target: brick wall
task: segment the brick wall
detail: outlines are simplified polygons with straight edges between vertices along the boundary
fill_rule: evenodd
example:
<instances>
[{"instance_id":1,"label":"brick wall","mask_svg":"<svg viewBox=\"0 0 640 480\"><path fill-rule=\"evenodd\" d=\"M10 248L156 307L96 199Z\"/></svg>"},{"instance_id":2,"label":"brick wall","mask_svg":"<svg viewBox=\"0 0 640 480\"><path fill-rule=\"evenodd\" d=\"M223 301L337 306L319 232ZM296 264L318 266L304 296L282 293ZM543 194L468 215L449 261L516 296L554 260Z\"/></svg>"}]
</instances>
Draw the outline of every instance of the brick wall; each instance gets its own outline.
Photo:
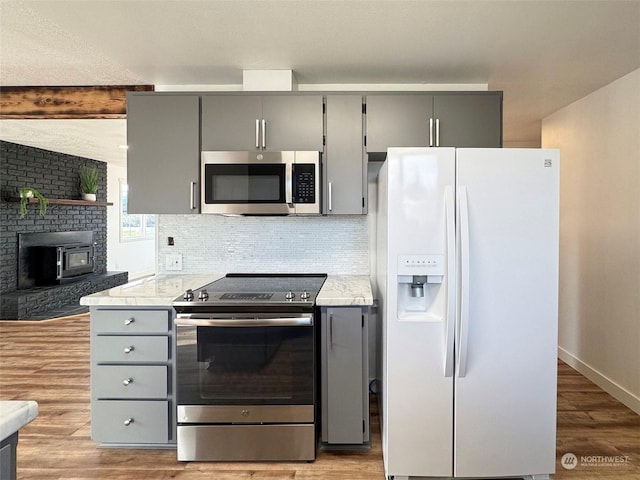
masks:
<instances>
[{"instance_id":1,"label":"brick wall","mask_svg":"<svg viewBox=\"0 0 640 480\"><path fill-rule=\"evenodd\" d=\"M17 289L17 234L31 232L76 231L93 231L96 244L96 273L106 273L107 212L104 206L80 206L50 205L44 217L39 216L37 204L28 205L28 212L24 219L20 219L18 211L19 204L5 201L9 197L17 197L19 187L34 187L47 198L80 199L78 172L82 166L96 166L100 172L101 184L97 193L97 201L106 202L107 168L106 163L94 160L40 149L8 142L0 141L0 209L0 293L11 292Z\"/></svg>"}]
</instances>

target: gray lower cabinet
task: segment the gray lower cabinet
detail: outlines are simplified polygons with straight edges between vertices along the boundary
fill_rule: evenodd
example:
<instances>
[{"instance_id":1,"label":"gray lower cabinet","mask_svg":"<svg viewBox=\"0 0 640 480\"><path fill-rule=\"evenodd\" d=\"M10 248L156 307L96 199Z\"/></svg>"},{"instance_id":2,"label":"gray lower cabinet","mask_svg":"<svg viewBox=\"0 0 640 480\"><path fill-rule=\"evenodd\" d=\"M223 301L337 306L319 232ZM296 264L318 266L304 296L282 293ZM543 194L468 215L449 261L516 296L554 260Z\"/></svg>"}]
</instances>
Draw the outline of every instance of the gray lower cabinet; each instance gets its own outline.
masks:
<instances>
[{"instance_id":1,"label":"gray lower cabinet","mask_svg":"<svg viewBox=\"0 0 640 480\"><path fill-rule=\"evenodd\" d=\"M173 345L174 334L173 323L173 310L165 307L99 307L91 307L91 417L92 439L102 444L116 444L128 446L166 445L175 443L175 373Z\"/></svg>"},{"instance_id":2,"label":"gray lower cabinet","mask_svg":"<svg viewBox=\"0 0 640 480\"><path fill-rule=\"evenodd\" d=\"M127 96L127 153L128 213L169 214L186 214L199 212L198 188L200 147L199 142L199 96L194 94L130 93Z\"/></svg>"},{"instance_id":3,"label":"gray lower cabinet","mask_svg":"<svg viewBox=\"0 0 640 480\"><path fill-rule=\"evenodd\" d=\"M159 443L160 438L162 443L166 443L169 436L169 401L143 401L101 400L92 405L92 440L104 443L140 444L150 444Z\"/></svg>"},{"instance_id":4,"label":"gray lower cabinet","mask_svg":"<svg viewBox=\"0 0 640 480\"><path fill-rule=\"evenodd\" d=\"M17 454L18 432L16 432L0 442L0 480L16 480L17 476Z\"/></svg>"},{"instance_id":5,"label":"gray lower cabinet","mask_svg":"<svg viewBox=\"0 0 640 480\"><path fill-rule=\"evenodd\" d=\"M323 151L323 96L319 94L259 95L210 94L202 96L201 130L202 150L231 151L235 150L248 151L286 151L291 150L314 151Z\"/></svg>"},{"instance_id":6,"label":"gray lower cabinet","mask_svg":"<svg viewBox=\"0 0 640 480\"><path fill-rule=\"evenodd\" d=\"M322 307L321 324L321 439L324 444L353 446L367 444L369 440L368 358L368 307Z\"/></svg>"},{"instance_id":7,"label":"gray lower cabinet","mask_svg":"<svg viewBox=\"0 0 640 480\"><path fill-rule=\"evenodd\" d=\"M326 95L326 153L324 165L325 188L324 193L324 212L329 215L344 214L360 214L367 213L366 203L367 193L367 171L363 149L362 95Z\"/></svg>"},{"instance_id":8,"label":"gray lower cabinet","mask_svg":"<svg viewBox=\"0 0 640 480\"><path fill-rule=\"evenodd\" d=\"M434 93L430 94L416 93L405 93L367 94L366 99L366 149L367 153L384 152L390 147L491 147L498 148L502 146L502 92L458 92L456 93Z\"/></svg>"}]
</instances>

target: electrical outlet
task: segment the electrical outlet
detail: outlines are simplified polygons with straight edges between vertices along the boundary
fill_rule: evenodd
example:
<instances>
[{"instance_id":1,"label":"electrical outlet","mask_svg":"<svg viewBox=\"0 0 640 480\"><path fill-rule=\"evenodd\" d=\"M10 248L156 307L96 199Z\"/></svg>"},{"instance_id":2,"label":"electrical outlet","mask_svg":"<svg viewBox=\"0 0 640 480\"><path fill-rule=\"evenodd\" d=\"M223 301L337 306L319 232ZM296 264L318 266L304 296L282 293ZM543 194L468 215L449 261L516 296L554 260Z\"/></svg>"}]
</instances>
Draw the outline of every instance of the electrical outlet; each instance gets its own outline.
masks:
<instances>
[{"instance_id":1,"label":"electrical outlet","mask_svg":"<svg viewBox=\"0 0 640 480\"><path fill-rule=\"evenodd\" d=\"M181 271L183 267L182 266L182 254L167 254L165 257L165 269L168 271Z\"/></svg>"}]
</instances>

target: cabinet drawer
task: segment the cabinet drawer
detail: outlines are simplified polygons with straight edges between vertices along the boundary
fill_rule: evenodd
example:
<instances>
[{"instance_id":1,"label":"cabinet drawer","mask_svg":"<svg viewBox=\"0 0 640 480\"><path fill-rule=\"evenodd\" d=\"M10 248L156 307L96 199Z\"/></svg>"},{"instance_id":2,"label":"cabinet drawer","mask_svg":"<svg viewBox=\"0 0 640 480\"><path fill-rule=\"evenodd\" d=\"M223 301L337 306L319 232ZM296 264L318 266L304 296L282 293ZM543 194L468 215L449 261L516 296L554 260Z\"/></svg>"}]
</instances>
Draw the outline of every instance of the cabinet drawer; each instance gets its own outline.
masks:
<instances>
[{"instance_id":1,"label":"cabinet drawer","mask_svg":"<svg viewBox=\"0 0 640 480\"><path fill-rule=\"evenodd\" d=\"M100 310L96 309L91 311L92 332L100 334L103 333L119 333L123 334L134 333L167 333L170 329L170 318L169 311L165 310Z\"/></svg>"},{"instance_id":2,"label":"cabinet drawer","mask_svg":"<svg viewBox=\"0 0 640 480\"><path fill-rule=\"evenodd\" d=\"M169 340L167 336L158 336L154 337L144 336L95 336L92 340L93 362L164 362L168 361L169 353Z\"/></svg>"},{"instance_id":3,"label":"cabinet drawer","mask_svg":"<svg viewBox=\"0 0 640 480\"><path fill-rule=\"evenodd\" d=\"M97 442L114 443L168 443L169 429L169 405L167 401L108 401L103 400L92 403L92 439Z\"/></svg>"},{"instance_id":4,"label":"cabinet drawer","mask_svg":"<svg viewBox=\"0 0 640 480\"><path fill-rule=\"evenodd\" d=\"M93 368L92 388L93 388L92 396L96 399L102 398L113 399L167 399L167 366L145 366L125 365L121 366L105 365L98 365Z\"/></svg>"}]
</instances>

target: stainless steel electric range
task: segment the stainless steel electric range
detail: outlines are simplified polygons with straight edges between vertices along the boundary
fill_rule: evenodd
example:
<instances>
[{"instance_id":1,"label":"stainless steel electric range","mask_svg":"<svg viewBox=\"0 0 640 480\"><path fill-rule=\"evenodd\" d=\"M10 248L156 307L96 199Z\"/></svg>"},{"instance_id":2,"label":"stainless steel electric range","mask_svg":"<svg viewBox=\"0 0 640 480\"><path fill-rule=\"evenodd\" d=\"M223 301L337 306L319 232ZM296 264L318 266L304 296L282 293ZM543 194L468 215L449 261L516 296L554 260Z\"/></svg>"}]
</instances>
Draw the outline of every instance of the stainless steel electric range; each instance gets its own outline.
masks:
<instances>
[{"instance_id":1,"label":"stainless steel electric range","mask_svg":"<svg viewBox=\"0 0 640 480\"><path fill-rule=\"evenodd\" d=\"M188 290L173 302L177 315L177 445L178 461L214 461L315 460L317 437L316 429L317 379L316 352L316 322L318 317L314 301L327 276L319 274L271 275L263 274L230 274L195 291Z\"/></svg>"}]
</instances>

